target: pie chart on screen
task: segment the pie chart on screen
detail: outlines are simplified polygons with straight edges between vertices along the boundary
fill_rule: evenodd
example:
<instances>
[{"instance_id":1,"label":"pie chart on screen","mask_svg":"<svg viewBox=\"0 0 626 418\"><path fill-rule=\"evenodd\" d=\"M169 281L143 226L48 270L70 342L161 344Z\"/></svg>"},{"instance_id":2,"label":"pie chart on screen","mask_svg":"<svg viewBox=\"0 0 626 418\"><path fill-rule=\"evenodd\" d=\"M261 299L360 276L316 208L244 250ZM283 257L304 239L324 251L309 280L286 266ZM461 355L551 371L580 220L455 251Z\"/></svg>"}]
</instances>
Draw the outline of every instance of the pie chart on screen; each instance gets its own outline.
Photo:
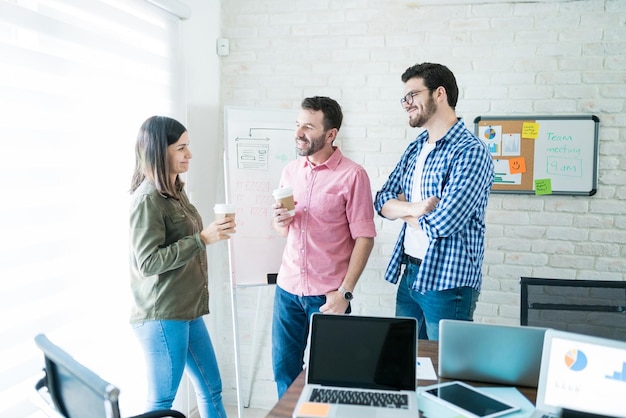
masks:
<instances>
[{"instance_id":1,"label":"pie chart on screen","mask_svg":"<svg viewBox=\"0 0 626 418\"><path fill-rule=\"evenodd\" d=\"M567 367L571 370L576 371L580 371L584 369L587 364L587 358L585 354L581 351L576 349L572 349L567 352L565 356L565 363Z\"/></svg>"}]
</instances>

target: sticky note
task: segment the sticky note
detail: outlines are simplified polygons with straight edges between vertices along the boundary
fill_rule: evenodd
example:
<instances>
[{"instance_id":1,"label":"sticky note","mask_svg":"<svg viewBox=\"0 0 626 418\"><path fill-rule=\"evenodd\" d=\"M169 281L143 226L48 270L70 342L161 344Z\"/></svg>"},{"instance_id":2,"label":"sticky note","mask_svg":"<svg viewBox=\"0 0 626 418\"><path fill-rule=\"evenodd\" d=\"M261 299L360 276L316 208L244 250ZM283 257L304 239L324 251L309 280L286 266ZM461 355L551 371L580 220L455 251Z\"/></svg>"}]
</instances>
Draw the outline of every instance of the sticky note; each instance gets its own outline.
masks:
<instances>
[{"instance_id":1,"label":"sticky note","mask_svg":"<svg viewBox=\"0 0 626 418\"><path fill-rule=\"evenodd\" d=\"M537 179L534 181L535 185L535 194L538 195L547 195L552 194L551 181L551 179L547 178L549 179Z\"/></svg>"},{"instance_id":2,"label":"sticky note","mask_svg":"<svg viewBox=\"0 0 626 418\"><path fill-rule=\"evenodd\" d=\"M522 138L533 139L537 139L539 130L539 125L538 123L530 122L524 122L522 126Z\"/></svg>"},{"instance_id":3,"label":"sticky note","mask_svg":"<svg viewBox=\"0 0 626 418\"><path fill-rule=\"evenodd\" d=\"M510 174L519 174L524 173L526 172L525 159L526 158L520 157L518 158L513 158L508 160L509 162L509 166Z\"/></svg>"},{"instance_id":4,"label":"sticky note","mask_svg":"<svg viewBox=\"0 0 626 418\"><path fill-rule=\"evenodd\" d=\"M297 414L298 417L310 417L315 418L320 417L327 417L329 413L330 409L330 404L322 403L304 402L300 407Z\"/></svg>"}]
</instances>

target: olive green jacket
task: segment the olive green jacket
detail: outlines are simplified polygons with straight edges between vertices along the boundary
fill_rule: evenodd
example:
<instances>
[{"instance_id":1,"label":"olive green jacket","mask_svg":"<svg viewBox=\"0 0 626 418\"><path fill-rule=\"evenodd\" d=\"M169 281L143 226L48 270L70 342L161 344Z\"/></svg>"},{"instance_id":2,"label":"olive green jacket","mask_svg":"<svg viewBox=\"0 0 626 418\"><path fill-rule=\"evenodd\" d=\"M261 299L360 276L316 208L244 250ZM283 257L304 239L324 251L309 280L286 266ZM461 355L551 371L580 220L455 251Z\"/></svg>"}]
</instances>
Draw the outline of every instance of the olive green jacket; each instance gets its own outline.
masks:
<instances>
[{"instance_id":1,"label":"olive green jacket","mask_svg":"<svg viewBox=\"0 0 626 418\"><path fill-rule=\"evenodd\" d=\"M130 213L130 281L134 302L131 315L131 322L135 323L150 320L172 319L179 320L191 320L208 313L208 276L206 246L200 238L199 234L203 227L201 217L184 192L179 200L162 196L150 181L145 181L133 192Z\"/></svg>"}]
</instances>

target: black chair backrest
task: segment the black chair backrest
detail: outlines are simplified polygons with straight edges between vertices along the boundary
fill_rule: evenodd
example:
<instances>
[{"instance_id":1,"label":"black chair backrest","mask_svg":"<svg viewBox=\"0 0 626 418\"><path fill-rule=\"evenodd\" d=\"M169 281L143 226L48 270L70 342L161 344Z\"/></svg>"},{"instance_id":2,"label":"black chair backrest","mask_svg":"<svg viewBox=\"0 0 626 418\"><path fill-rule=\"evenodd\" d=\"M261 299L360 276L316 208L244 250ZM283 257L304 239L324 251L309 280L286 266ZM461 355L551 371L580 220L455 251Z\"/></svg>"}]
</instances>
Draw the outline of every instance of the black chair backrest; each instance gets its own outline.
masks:
<instances>
[{"instance_id":1,"label":"black chair backrest","mask_svg":"<svg viewBox=\"0 0 626 418\"><path fill-rule=\"evenodd\" d=\"M120 391L117 387L101 378L95 373L81 364L65 351L51 342L44 334L40 334L35 337L36 344L44 352L45 368L45 376L37 383L36 388L43 397L42 391L47 388L48 400L59 414L66 418L120 418L120 413L118 401ZM170 417L175 418L186 418L182 413L172 410L164 410L145 413L132 418Z\"/></svg>"},{"instance_id":2,"label":"black chair backrest","mask_svg":"<svg viewBox=\"0 0 626 418\"><path fill-rule=\"evenodd\" d=\"M45 360L45 382L41 382L38 386L46 386L54 406L59 413L68 418L88 417L99 418L120 418L118 401L119 389L101 378L96 374L81 364L66 352L54 344L45 335L41 334L35 337L36 344L43 351Z\"/></svg>"},{"instance_id":3,"label":"black chair backrest","mask_svg":"<svg viewBox=\"0 0 626 418\"><path fill-rule=\"evenodd\" d=\"M626 281L553 279L526 277L521 277L520 282L521 287L520 312L520 324L550 328L611 339L626 340Z\"/></svg>"}]
</instances>

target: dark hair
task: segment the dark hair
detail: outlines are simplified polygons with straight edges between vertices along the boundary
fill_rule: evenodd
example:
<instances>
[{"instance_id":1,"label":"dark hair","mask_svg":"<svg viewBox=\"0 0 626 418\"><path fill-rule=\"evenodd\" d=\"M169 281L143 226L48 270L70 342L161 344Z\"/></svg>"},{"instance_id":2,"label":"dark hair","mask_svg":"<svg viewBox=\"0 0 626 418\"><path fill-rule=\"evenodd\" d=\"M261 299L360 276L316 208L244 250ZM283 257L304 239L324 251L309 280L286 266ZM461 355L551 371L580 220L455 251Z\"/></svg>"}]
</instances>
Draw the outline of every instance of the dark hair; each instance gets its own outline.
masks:
<instances>
[{"instance_id":1,"label":"dark hair","mask_svg":"<svg viewBox=\"0 0 626 418\"><path fill-rule=\"evenodd\" d=\"M304 109L317 111L321 110L324 115L324 129L327 131L334 128L339 130L341 126L343 118L342 110L339 104L335 100L328 97L320 96L315 96L313 97L305 98L301 104L301 108Z\"/></svg>"},{"instance_id":2,"label":"dark hair","mask_svg":"<svg viewBox=\"0 0 626 418\"><path fill-rule=\"evenodd\" d=\"M402 75L402 80L405 84L409 79L416 78L422 78L424 82L425 87L432 91L441 86L445 88L447 95L448 105L454 109L457 103L458 97L458 88L454 74L444 65L433 63L422 63L409 67Z\"/></svg>"},{"instance_id":3,"label":"dark hair","mask_svg":"<svg viewBox=\"0 0 626 418\"><path fill-rule=\"evenodd\" d=\"M167 150L168 146L177 142L187 129L177 120L163 116L151 116L141 126L138 133L135 148L135 169L131 183L131 193L135 191L146 178L153 182L156 188L162 195L177 198L184 184L178 175L174 184L171 184L169 166L167 162Z\"/></svg>"}]
</instances>

